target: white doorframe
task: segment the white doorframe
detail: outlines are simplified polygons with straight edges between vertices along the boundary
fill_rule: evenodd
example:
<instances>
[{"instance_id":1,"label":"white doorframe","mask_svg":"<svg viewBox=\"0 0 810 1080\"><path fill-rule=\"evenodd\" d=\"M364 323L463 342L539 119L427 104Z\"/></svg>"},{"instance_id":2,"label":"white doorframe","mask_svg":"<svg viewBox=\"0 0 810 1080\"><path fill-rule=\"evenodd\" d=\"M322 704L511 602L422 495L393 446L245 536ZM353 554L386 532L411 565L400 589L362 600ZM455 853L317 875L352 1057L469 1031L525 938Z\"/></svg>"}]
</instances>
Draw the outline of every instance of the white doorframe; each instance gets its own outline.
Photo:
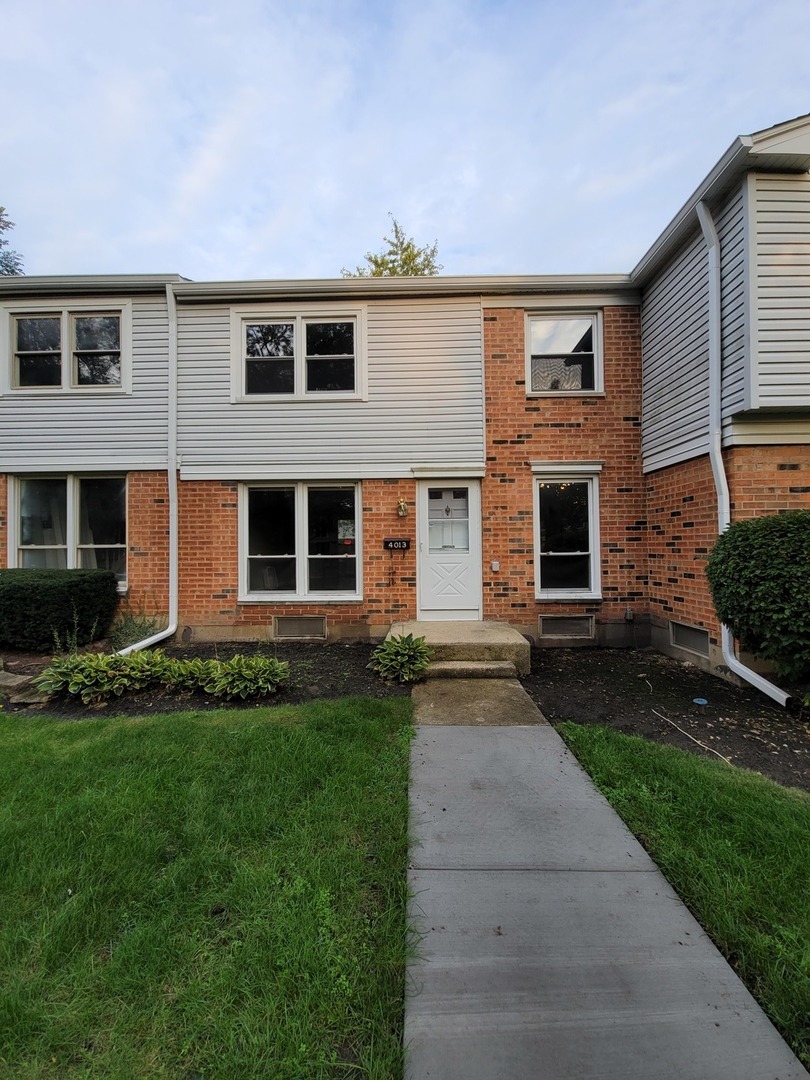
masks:
<instances>
[{"instance_id":1,"label":"white doorframe","mask_svg":"<svg viewBox=\"0 0 810 1080\"><path fill-rule=\"evenodd\" d=\"M418 618L427 621L480 620L482 616L482 544L480 479L440 479L419 480L417 496L418 553L417 566ZM433 525L431 529L431 504L433 504ZM463 513L466 501L466 519Z\"/></svg>"}]
</instances>

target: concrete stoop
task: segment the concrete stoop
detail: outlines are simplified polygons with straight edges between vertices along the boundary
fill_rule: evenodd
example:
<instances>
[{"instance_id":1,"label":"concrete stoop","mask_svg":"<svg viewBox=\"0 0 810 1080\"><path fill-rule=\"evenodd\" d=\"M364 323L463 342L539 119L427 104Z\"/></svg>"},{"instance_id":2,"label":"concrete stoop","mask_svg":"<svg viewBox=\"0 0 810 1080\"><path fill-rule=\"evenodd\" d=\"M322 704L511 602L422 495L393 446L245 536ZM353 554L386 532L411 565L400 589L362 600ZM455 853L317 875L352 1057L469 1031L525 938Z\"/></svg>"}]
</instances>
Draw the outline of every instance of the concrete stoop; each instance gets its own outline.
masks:
<instances>
[{"instance_id":1,"label":"concrete stoop","mask_svg":"<svg viewBox=\"0 0 810 1080\"><path fill-rule=\"evenodd\" d=\"M515 678L517 674L515 664L511 661L496 660L490 661L474 661L454 660L452 661L437 661L431 662L425 676L428 679L467 678Z\"/></svg>"},{"instance_id":2,"label":"concrete stoop","mask_svg":"<svg viewBox=\"0 0 810 1080\"><path fill-rule=\"evenodd\" d=\"M468 621L407 621L392 624L388 637L411 634L415 637L423 637L431 650L432 668L450 664L468 665L466 669L442 667L439 674L429 672L428 677L488 678L493 677L514 677L515 673L526 674L530 672L531 657L530 644L519 632L505 623ZM507 674L504 668L496 668L486 671L477 666L494 664L512 664L513 670Z\"/></svg>"}]
</instances>

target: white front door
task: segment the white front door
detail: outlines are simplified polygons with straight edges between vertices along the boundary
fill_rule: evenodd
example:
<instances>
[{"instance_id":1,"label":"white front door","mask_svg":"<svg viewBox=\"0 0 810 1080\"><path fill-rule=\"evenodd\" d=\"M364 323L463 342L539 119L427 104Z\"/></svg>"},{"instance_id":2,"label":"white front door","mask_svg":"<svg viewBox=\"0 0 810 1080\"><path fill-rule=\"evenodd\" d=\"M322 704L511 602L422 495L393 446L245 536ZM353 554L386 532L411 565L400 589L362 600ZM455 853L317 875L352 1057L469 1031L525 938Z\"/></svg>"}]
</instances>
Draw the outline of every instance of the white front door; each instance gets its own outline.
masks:
<instances>
[{"instance_id":1,"label":"white front door","mask_svg":"<svg viewBox=\"0 0 810 1080\"><path fill-rule=\"evenodd\" d=\"M479 620L481 616L482 588L480 482L476 480L420 481L418 502L419 536L418 579L419 585L419 618L426 620Z\"/></svg>"}]
</instances>

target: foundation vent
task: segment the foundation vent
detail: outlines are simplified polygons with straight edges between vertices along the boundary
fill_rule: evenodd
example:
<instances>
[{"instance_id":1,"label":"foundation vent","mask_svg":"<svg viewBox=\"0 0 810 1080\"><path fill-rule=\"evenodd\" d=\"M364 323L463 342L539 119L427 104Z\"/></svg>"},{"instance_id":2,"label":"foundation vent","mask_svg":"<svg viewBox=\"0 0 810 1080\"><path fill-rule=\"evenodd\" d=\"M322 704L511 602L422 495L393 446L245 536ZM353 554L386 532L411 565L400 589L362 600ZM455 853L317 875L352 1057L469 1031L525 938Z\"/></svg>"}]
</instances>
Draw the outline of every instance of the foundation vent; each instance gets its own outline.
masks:
<instances>
[{"instance_id":1,"label":"foundation vent","mask_svg":"<svg viewBox=\"0 0 810 1080\"><path fill-rule=\"evenodd\" d=\"M706 657L709 657L709 631L674 621L670 621L670 634L671 644Z\"/></svg>"},{"instance_id":2,"label":"foundation vent","mask_svg":"<svg viewBox=\"0 0 810 1080\"><path fill-rule=\"evenodd\" d=\"M584 640L592 640L594 636L594 616L540 616L539 621L539 638L560 638Z\"/></svg>"},{"instance_id":3,"label":"foundation vent","mask_svg":"<svg viewBox=\"0 0 810 1080\"><path fill-rule=\"evenodd\" d=\"M281 640L326 640L326 616L276 616L274 620L275 638Z\"/></svg>"}]
</instances>

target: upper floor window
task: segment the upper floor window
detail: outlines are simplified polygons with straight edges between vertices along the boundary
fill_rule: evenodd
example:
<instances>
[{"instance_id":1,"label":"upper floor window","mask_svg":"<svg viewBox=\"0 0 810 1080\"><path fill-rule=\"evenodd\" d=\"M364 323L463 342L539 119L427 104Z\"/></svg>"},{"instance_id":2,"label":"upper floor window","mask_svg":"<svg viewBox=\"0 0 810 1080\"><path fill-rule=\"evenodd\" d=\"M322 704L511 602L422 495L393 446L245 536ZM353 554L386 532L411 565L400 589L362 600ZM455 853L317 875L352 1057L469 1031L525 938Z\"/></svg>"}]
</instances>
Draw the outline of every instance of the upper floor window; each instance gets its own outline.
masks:
<instances>
[{"instance_id":1,"label":"upper floor window","mask_svg":"<svg viewBox=\"0 0 810 1080\"><path fill-rule=\"evenodd\" d=\"M355 398L362 396L362 334L360 313L347 314L306 313L265 317L244 313L234 313L232 330L234 352L239 368L235 381L235 398L270 397L284 399L302 399L310 397Z\"/></svg>"},{"instance_id":2,"label":"upper floor window","mask_svg":"<svg viewBox=\"0 0 810 1080\"><path fill-rule=\"evenodd\" d=\"M601 321L597 314L569 314L529 315L527 322L527 385L529 394L562 394L598 392L602 390L601 365Z\"/></svg>"},{"instance_id":3,"label":"upper floor window","mask_svg":"<svg viewBox=\"0 0 810 1080\"><path fill-rule=\"evenodd\" d=\"M109 307L84 305L58 310L38 302L5 314L9 316L8 330L4 337L10 347L5 383L8 389L18 391L54 391L123 390L126 372L125 363L129 333L129 306Z\"/></svg>"}]
</instances>

